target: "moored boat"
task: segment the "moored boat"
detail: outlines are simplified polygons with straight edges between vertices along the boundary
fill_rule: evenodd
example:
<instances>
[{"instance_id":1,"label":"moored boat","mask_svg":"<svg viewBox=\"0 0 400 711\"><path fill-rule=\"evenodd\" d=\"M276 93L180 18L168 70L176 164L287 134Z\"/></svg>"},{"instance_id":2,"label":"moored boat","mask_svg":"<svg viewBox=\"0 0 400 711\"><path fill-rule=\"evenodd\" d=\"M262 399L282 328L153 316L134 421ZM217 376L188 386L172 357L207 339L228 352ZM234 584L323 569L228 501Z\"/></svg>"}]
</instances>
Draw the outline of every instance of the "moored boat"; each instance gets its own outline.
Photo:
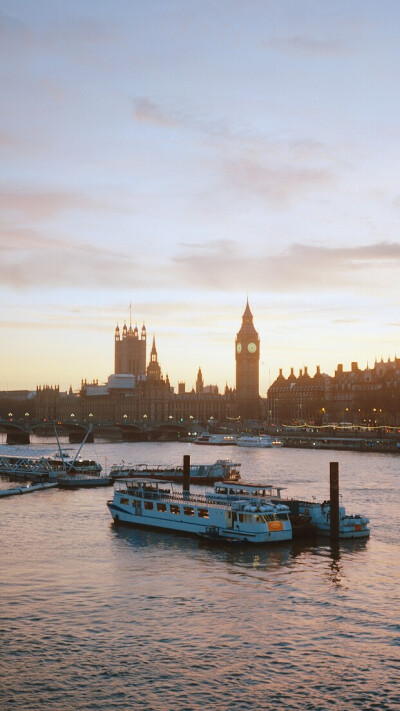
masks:
<instances>
[{"instance_id":1,"label":"moored boat","mask_svg":"<svg viewBox=\"0 0 400 711\"><path fill-rule=\"evenodd\" d=\"M58 477L58 484L59 488L67 489L86 488L92 488L112 485L113 481L110 476L102 475L98 476L92 475L83 475L79 473L69 474L62 472Z\"/></svg>"},{"instance_id":2,"label":"moored boat","mask_svg":"<svg viewBox=\"0 0 400 711\"><path fill-rule=\"evenodd\" d=\"M215 433L211 434L209 433L205 433L196 438L194 441L195 444L204 445L218 445L222 446L231 445L236 445L237 441L237 436L232 434L223 434Z\"/></svg>"},{"instance_id":3,"label":"moored boat","mask_svg":"<svg viewBox=\"0 0 400 711\"><path fill-rule=\"evenodd\" d=\"M173 532L187 533L209 537L212 529L213 540L217 537L221 540L231 539L254 543L270 543L292 539L292 529L288 512L271 504L267 507L244 500L223 501L175 489L173 483L143 478L122 480L116 482L113 500L106 502L115 523L123 523L166 530Z\"/></svg>"},{"instance_id":4,"label":"moored boat","mask_svg":"<svg viewBox=\"0 0 400 711\"><path fill-rule=\"evenodd\" d=\"M310 522L316 526L318 534L324 536L330 536L330 501L325 501L322 503L294 500L292 505L291 500L287 500L287 503L291 509L298 509L299 514L305 516L310 517ZM370 536L370 530L368 526L369 520L366 516L359 514L347 514L344 506L342 504L339 508L339 539L364 538Z\"/></svg>"},{"instance_id":5,"label":"moored boat","mask_svg":"<svg viewBox=\"0 0 400 711\"><path fill-rule=\"evenodd\" d=\"M0 475L10 477L17 481L49 481L56 482L61 474L72 476L78 475L85 476L99 476L102 469L101 465L93 460L81 459L71 456L65 452L56 453L48 449L13 447L8 445L0 448Z\"/></svg>"},{"instance_id":6,"label":"moored boat","mask_svg":"<svg viewBox=\"0 0 400 711\"><path fill-rule=\"evenodd\" d=\"M174 466L139 464L135 465L126 463L119 465L112 465L110 472L111 479L122 478L148 478L167 481L175 483L183 483L183 465ZM221 480L236 481L240 481L240 464L227 459L218 459L214 464L194 464L190 466L190 479L193 484L204 485L209 485Z\"/></svg>"},{"instance_id":7,"label":"moored boat","mask_svg":"<svg viewBox=\"0 0 400 711\"><path fill-rule=\"evenodd\" d=\"M237 446L242 447L270 448L274 446L273 439L268 435L260 435L256 436L252 435L243 435L238 438L236 442Z\"/></svg>"}]
</instances>

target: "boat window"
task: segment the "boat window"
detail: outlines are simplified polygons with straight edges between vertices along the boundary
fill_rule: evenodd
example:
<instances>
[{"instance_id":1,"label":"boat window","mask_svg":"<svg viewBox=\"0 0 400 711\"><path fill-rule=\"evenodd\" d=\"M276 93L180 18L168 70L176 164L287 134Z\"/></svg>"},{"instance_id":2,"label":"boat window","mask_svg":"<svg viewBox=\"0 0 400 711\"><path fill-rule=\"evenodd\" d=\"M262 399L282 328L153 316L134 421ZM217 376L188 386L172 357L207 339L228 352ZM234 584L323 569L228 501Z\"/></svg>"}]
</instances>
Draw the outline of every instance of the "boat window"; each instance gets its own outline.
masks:
<instances>
[{"instance_id":1,"label":"boat window","mask_svg":"<svg viewBox=\"0 0 400 711\"><path fill-rule=\"evenodd\" d=\"M286 513L278 513L277 516L278 519L281 520L287 520L288 518L288 514Z\"/></svg>"},{"instance_id":2,"label":"boat window","mask_svg":"<svg viewBox=\"0 0 400 711\"><path fill-rule=\"evenodd\" d=\"M170 510L172 514L180 514L180 507L177 505L170 504Z\"/></svg>"},{"instance_id":3,"label":"boat window","mask_svg":"<svg viewBox=\"0 0 400 711\"><path fill-rule=\"evenodd\" d=\"M157 510L161 512L166 512L167 510L166 504L162 503L157 503Z\"/></svg>"},{"instance_id":4,"label":"boat window","mask_svg":"<svg viewBox=\"0 0 400 711\"><path fill-rule=\"evenodd\" d=\"M209 513L208 509L204 508L198 508L198 516L204 518L209 518Z\"/></svg>"},{"instance_id":5,"label":"boat window","mask_svg":"<svg viewBox=\"0 0 400 711\"><path fill-rule=\"evenodd\" d=\"M183 511L184 513L184 515L191 516L195 515L194 514L194 510L193 507L184 507Z\"/></svg>"},{"instance_id":6,"label":"boat window","mask_svg":"<svg viewBox=\"0 0 400 711\"><path fill-rule=\"evenodd\" d=\"M144 504L144 509L151 510L153 509L153 503L150 501L145 501Z\"/></svg>"},{"instance_id":7,"label":"boat window","mask_svg":"<svg viewBox=\"0 0 400 711\"><path fill-rule=\"evenodd\" d=\"M244 517L243 519L243 514L238 514L238 516L239 522L243 523Z\"/></svg>"},{"instance_id":8,"label":"boat window","mask_svg":"<svg viewBox=\"0 0 400 711\"><path fill-rule=\"evenodd\" d=\"M122 504L128 505L129 503L129 498L123 497L121 497L120 502Z\"/></svg>"}]
</instances>

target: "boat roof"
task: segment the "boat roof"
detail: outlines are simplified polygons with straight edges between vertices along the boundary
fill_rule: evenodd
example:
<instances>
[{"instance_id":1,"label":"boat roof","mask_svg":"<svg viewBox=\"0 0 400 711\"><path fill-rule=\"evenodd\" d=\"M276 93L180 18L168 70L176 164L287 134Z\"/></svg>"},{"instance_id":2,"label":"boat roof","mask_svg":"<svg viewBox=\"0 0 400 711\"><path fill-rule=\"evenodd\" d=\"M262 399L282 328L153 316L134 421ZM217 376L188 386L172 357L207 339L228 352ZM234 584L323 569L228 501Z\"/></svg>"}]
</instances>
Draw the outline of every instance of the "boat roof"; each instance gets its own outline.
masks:
<instances>
[{"instance_id":1,"label":"boat roof","mask_svg":"<svg viewBox=\"0 0 400 711\"><path fill-rule=\"evenodd\" d=\"M214 486L227 486L231 488L243 490L243 489L247 489L250 491L255 490L266 489L270 489L283 490L287 487L281 487L274 484L268 483L259 484L249 483L223 481L221 482L217 482Z\"/></svg>"},{"instance_id":2,"label":"boat roof","mask_svg":"<svg viewBox=\"0 0 400 711\"><path fill-rule=\"evenodd\" d=\"M138 484L164 484L162 485L169 484L173 483L164 479L155 479L151 477L133 477L135 478L128 477L124 477L126 478L121 478L116 481L120 481Z\"/></svg>"},{"instance_id":3,"label":"boat roof","mask_svg":"<svg viewBox=\"0 0 400 711\"><path fill-rule=\"evenodd\" d=\"M30 458L53 457L60 456L59 451L54 449L54 445L52 448L32 447L24 445L19 446L7 445L0 445L0 456ZM63 452L69 456L73 453L67 452L69 453Z\"/></svg>"}]
</instances>

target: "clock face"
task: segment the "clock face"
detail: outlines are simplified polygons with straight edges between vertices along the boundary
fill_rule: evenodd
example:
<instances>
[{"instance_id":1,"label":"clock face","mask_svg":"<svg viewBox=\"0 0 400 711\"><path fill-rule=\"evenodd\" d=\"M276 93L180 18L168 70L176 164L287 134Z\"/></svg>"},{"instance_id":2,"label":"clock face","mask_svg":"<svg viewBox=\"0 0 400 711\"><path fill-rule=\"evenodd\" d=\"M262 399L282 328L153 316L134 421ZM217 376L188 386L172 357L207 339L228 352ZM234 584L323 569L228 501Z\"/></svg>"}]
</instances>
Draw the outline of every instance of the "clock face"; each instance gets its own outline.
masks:
<instances>
[{"instance_id":1,"label":"clock face","mask_svg":"<svg viewBox=\"0 0 400 711\"><path fill-rule=\"evenodd\" d=\"M255 353L257 349L257 347L255 343L254 342L250 342L247 347L249 353Z\"/></svg>"},{"instance_id":2,"label":"clock face","mask_svg":"<svg viewBox=\"0 0 400 711\"><path fill-rule=\"evenodd\" d=\"M236 347L237 353L241 353L242 347L241 343L237 343L237 346Z\"/></svg>"}]
</instances>

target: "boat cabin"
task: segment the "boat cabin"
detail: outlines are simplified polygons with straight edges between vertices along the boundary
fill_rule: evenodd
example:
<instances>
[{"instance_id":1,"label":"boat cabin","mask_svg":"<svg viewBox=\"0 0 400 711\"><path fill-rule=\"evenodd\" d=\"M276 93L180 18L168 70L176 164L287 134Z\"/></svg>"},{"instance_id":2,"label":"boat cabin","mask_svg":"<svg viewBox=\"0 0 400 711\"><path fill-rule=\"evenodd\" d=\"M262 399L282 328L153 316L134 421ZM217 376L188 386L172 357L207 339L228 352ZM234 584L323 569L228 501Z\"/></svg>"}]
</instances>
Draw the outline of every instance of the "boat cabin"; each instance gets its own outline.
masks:
<instances>
[{"instance_id":1,"label":"boat cabin","mask_svg":"<svg viewBox=\"0 0 400 711\"><path fill-rule=\"evenodd\" d=\"M235 484L231 482L219 482L214 485L214 492L209 496L215 496L219 501L223 498L229 500L236 500L245 498L262 499L281 498L281 493L286 487L278 487L271 484Z\"/></svg>"}]
</instances>

